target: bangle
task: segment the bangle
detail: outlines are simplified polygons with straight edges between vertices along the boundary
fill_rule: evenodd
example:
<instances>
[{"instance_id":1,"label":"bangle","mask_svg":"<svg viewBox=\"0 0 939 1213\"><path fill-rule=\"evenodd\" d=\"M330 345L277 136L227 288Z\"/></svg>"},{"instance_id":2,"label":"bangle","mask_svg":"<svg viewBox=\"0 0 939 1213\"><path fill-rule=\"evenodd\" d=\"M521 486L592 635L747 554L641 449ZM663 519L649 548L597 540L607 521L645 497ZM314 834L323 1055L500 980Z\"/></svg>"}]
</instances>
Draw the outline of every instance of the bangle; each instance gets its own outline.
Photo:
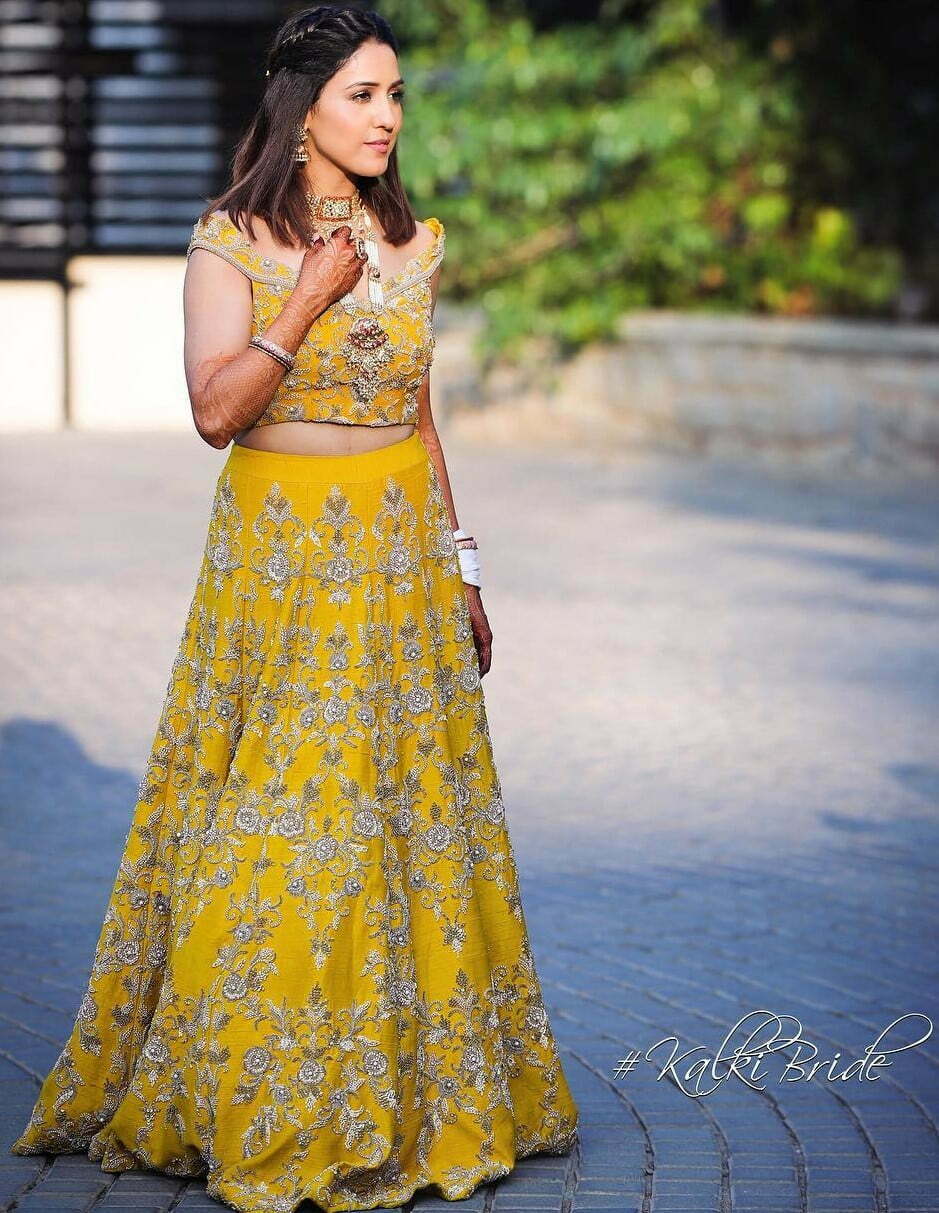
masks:
<instances>
[{"instance_id":1,"label":"bangle","mask_svg":"<svg viewBox=\"0 0 939 1213\"><path fill-rule=\"evenodd\" d=\"M463 582L481 588L481 581L479 560L477 551L478 547L475 538L460 528L456 528L453 532Z\"/></svg>"},{"instance_id":2,"label":"bangle","mask_svg":"<svg viewBox=\"0 0 939 1213\"><path fill-rule=\"evenodd\" d=\"M288 370L292 368L295 356L273 342L259 335L254 335L249 342L249 346L260 350L276 360Z\"/></svg>"},{"instance_id":3,"label":"bangle","mask_svg":"<svg viewBox=\"0 0 939 1213\"><path fill-rule=\"evenodd\" d=\"M481 588L480 570L478 558L473 550L465 549L460 549L458 553L462 580L476 587Z\"/></svg>"}]
</instances>

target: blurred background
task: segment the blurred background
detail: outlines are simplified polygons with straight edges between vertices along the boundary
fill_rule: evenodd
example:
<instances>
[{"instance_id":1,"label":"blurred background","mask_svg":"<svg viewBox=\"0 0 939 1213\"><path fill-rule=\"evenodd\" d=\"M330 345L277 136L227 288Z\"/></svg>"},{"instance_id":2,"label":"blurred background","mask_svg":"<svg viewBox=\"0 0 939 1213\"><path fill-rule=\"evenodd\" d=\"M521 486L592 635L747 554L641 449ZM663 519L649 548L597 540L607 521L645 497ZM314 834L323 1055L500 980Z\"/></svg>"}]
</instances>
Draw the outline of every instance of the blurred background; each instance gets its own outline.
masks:
<instances>
[{"instance_id":1,"label":"blurred background","mask_svg":"<svg viewBox=\"0 0 939 1213\"><path fill-rule=\"evenodd\" d=\"M798 1016L823 1058L856 1059L901 1012L939 1016L939 975L924 944L939 931L939 195L937 141L939 6L925 0L669 0L592 4L388 0L409 92L399 162L416 211L447 226L431 393L461 524L479 538L485 607L495 636L485 699L540 977L585 1126L583 1149L556 1172L527 1159L497 1207L784 1213L898 1213L939 1208L939 1059L935 1045L902 1055L881 1082L728 1084L707 1099L690 1099L646 1066L617 1083L616 1060L669 1034L712 1055L737 1018L760 1008ZM73 1020L203 552L215 481L228 456L197 439L182 372L182 289L189 232L205 201L224 187L233 145L258 104L269 36L298 5L262 0L0 0L0 646L0 1142L13 1140ZM110 1175L78 1160L2 1160L0 1206L20 1213L205 1210L200 1186Z\"/></svg>"},{"instance_id":2,"label":"blurred background","mask_svg":"<svg viewBox=\"0 0 939 1213\"><path fill-rule=\"evenodd\" d=\"M939 456L937 377L939 298L938 9L926 0L880 6L837 0L627 0L569 5L553 0L389 0L377 8L394 23L409 91L399 162L417 212L442 218L448 235L434 383L437 417L468 437L627 447L647 445L932 474ZM192 427L181 362L181 282L190 227L207 198L224 188L233 144L258 104L266 45L280 20L305 6L264 0L8 0L0 6L2 196L0 204L0 320L5 331L0 429Z\"/></svg>"}]
</instances>

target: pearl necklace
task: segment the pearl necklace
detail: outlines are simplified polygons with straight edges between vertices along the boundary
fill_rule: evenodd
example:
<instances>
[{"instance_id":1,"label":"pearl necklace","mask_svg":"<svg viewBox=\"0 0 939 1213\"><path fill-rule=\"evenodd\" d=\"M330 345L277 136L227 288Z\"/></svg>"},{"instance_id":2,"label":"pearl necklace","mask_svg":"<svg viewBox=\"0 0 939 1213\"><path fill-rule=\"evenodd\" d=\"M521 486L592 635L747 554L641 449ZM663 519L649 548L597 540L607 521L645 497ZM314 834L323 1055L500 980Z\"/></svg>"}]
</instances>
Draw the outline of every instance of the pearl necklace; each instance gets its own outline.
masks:
<instances>
[{"instance_id":1,"label":"pearl necklace","mask_svg":"<svg viewBox=\"0 0 939 1213\"><path fill-rule=\"evenodd\" d=\"M338 227L348 224L360 255L364 251L367 257L367 277L369 298L374 307L383 307L384 299L379 259L379 251L371 219L365 207L358 189L354 187L352 195L319 195L310 190L305 193L313 237L320 236L326 241Z\"/></svg>"}]
</instances>

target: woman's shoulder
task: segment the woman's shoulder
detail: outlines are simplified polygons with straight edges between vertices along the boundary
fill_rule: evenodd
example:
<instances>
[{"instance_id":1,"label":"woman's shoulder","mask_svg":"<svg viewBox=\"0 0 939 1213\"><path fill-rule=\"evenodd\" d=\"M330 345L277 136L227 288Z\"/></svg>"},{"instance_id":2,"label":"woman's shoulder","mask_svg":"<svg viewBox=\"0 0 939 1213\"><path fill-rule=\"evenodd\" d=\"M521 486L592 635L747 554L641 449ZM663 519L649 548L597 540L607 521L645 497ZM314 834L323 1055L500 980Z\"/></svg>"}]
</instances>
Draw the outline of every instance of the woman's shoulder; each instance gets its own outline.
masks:
<instances>
[{"instance_id":1,"label":"woman's shoulder","mask_svg":"<svg viewBox=\"0 0 939 1213\"><path fill-rule=\"evenodd\" d=\"M206 248L235 265L254 281L276 281L289 271L278 262L265 257L255 246L249 237L224 210L215 210L207 214L200 214L193 226L187 250L187 258L195 248ZM252 215L252 226L264 223L257 217Z\"/></svg>"},{"instance_id":2,"label":"woman's shoulder","mask_svg":"<svg viewBox=\"0 0 939 1213\"><path fill-rule=\"evenodd\" d=\"M425 270L435 268L443 256L445 244L445 229L443 223L434 215L422 221L416 221L418 229L424 236L424 242L413 255L410 260L415 266Z\"/></svg>"},{"instance_id":3,"label":"woman's shoulder","mask_svg":"<svg viewBox=\"0 0 939 1213\"><path fill-rule=\"evenodd\" d=\"M239 247L244 240L244 236L225 211L213 211L207 214L200 214L195 221L191 231L187 255L196 247L231 248Z\"/></svg>"},{"instance_id":4,"label":"woman's shoulder","mask_svg":"<svg viewBox=\"0 0 939 1213\"><path fill-rule=\"evenodd\" d=\"M225 210L214 210L199 215L193 225L187 249L187 259L196 248L206 248L233 264L256 281L275 281L292 271L278 258L263 255L243 230L239 227ZM415 250L406 261L406 268L409 278L415 275L427 276L436 269L443 257L445 246L445 228L441 220L434 215L424 220L416 220ZM270 230L260 217L252 216L252 227L259 224L263 235Z\"/></svg>"},{"instance_id":5,"label":"woman's shoulder","mask_svg":"<svg viewBox=\"0 0 939 1213\"><path fill-rule=\"evenodd\" d=\"M233 224L226 211L220 210L214 210L207 213L202 211L196 218L192 228L192 233L212 232Z\"/></svg>"},{"instance_id":6,"label":"woman's shoulder","mask_svg":"<svg viewBox=\"0 0 939 1213\"><path fill-rule=\"evenodd\" d=\"M418 228L427 234L427 247L432 248L442 244L445 238L445 230L444 225L440 219L434 216L432 216L422 221L417 221Z\"/></svg>"},{"instance_id":7,"label":"woman's shoulder","mask_svg":"<svg viewBox=\"0 0 939 1213\"><path fill-rule=\"evenodd\" d=\"M199 215L192 226L191 239L205 239L230 247L242 247L249 250L252 246L252 242L248 233L245 229L245 219L241 220L240 227L225 210L214 210ZM268 230L264 221L257 216L251 216L251 228L256 230L259 225L266 234Z\"/></svg>"}]
</instances>

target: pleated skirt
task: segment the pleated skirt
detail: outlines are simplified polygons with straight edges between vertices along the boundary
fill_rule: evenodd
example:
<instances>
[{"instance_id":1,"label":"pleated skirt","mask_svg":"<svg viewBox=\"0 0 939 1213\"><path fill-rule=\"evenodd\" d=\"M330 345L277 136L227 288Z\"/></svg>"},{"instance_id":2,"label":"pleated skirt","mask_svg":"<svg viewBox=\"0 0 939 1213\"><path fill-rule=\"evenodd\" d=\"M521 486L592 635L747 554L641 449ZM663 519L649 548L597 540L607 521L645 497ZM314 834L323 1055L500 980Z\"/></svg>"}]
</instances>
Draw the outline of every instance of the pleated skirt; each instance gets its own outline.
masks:
<instances>
[{"instance_id":1,"label":"pleated skirt","mask_svg":"<svg viewBox=\"0 0 939 1213\"><path fill-rule=\"evenodd\" d=\"M357 455L293 455L233 446L216 484L201 567L84 994L70 1035L47 1078L13 1154L86 1152L108 1172L147 1168L177 1176L204 1176L210 1194L242 1213L289 1213L308 1198L328 1212L398 1206L427 1184L456 1201L533 1153L567 1154L575 1143L578 1113L562 1068L532 956L490 738L464 586L437 470L417 432L404 441Z\"/></svg>"}]
</instances>

